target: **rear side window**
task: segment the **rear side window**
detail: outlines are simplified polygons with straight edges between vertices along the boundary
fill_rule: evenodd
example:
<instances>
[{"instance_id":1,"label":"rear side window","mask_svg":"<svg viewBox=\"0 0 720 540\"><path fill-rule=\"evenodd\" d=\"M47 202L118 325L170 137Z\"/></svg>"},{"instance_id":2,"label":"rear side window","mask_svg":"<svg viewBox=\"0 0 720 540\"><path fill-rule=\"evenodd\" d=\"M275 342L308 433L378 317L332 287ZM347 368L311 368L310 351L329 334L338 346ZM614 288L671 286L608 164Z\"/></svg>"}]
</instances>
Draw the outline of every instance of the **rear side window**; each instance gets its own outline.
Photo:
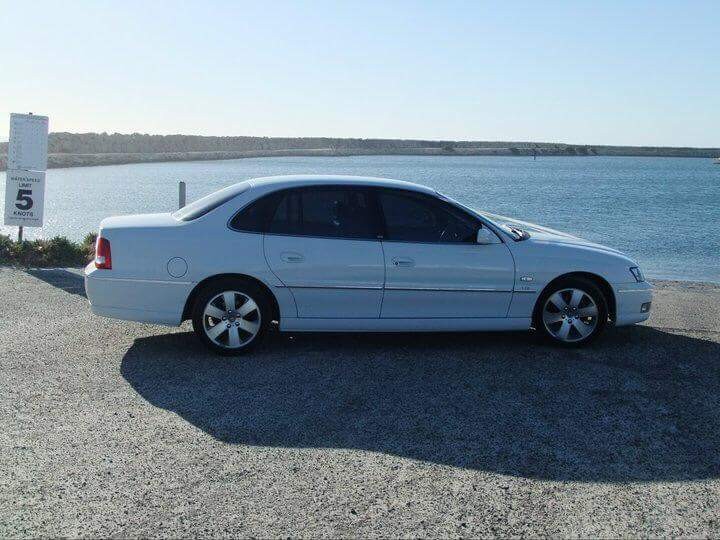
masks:
<instances>
[{"instance_id":1,"label":"rear side window","mask_svg":"<svg viewBox=\"0 0 720 540\"><path fill-rule=\"evenodd\" d=\"M380 190L379 199L385 221L385 238L388 240L433 243L475 243L479 224L469 216L463 214L449 205L422 195L409 192L388 190Z\"/></svg>"},{"instance_id":2,"label":"rear side window","mask_svg":"<svg viewBox=\"0 0 720 540\"><path fill-rule=\"evenodd\" d=\"M319 188L302 188L279 191L258 199L240 211L230 223L232 229L243 231L299 236L366 239L377 239L379 230L375 201L366 189L347 187L321 187Z\"/></svg>"},{"instance_id":3,"label":"rear side window","mask_svg":"<svg viewBox=\"0 0 720 540\"><path fill-rule=\"evenodd\" d=\"M271 195L253 203L237 215L231 224L234 229L252 231L265 231L272 234L341 238L376 239L378 235L377 214L374 201L367 190L347 187L321 187L285 190Z\"/></svg>"},{"instance_id":4,"label":"rear side window","mask_svg":"<svg viewBox=\"0 0 720 540\"><path fill-rule=\"evenodd\" d=\"M310 189L301 191L302 234L308 236L371 239L377 238L378 229L375 225L375 217L376 213L367 191L362 189L338 188L340 189Z\"/></svg>"},{"instance_id":5,"label":"rear side window","mask_svg":"<svg viewBox=\"0 0 720 540\"><path fill-rule=\"evenodd\" d=\"M277 205L272 215L268 229L268 232L275 234L298 235L302 234L301 220L300 195L296 190L284 192L281 196Z\"/></svg>"}]
</instances>

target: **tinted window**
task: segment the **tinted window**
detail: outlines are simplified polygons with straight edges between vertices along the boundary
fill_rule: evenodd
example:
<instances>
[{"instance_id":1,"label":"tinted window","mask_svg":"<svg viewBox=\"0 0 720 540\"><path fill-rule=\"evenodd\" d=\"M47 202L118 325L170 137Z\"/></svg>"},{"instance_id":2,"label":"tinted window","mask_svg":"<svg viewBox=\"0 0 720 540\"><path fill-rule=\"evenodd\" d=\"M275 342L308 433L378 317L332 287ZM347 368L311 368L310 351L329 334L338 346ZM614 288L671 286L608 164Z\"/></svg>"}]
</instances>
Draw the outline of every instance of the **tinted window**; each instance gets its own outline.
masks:
<instances>
[{"instance_id":1,"label":"tinted window","mask_svg":"<svg viewBox=\"0 0 720 540\"><path fill-rule=\"evenodd\" d=\"M268 231L274 233L324 237L376 239L378 229L375 225L375 213L369 193L363 189L341 188L306 188L286 192L276 209Z\"/></svg>"},{"instance_id":2,"label":"tinted window","mask_svg":"<svg viewBox=\"0 0 720 540\"><path fill-rule=\"evenodd\" d=\"M275 212L282 194L278 193L274 193L261 198L242 209L233 219L230 225L234 229L253 232L262 232L266 231L269 223Z\"/></svg>"},{"instance_id":3,"label":"tinted window","mask_svg":"<svg viewBox=\"0 0 720 540\"><path fill-rule=\"evenodd\" d=\"M204 197L185 206L172 214L176 219L184 221L190 221L199 218L250 188L250 182L242 182L231 186L227 187Z\"/></svg>"},{"instance_id":4,"label":"tinted window","mask_svg":"<svg viewBox=\"0 0 720 540\"><path fill-rule=\"evenodd\" d=\"M479 225L474 219L443 203L426 196L407 192L383 190L378 194L385 221L385 238L389 240L423 242L448 243L474 243Z\"/></svg>"},{"instance_id":5,"label":"tinted window","mask_svg":"<svg viewBox=\"0 0 720 540\"><path fill-rule=\"evenodd\" d=\"M301 223L300 198L298 191L295 190L291 191L286 191L281 194L279 203L274 212L267 232L278 234L288 234L297 235L302 234Z\"/></svg>"}]
</instances>

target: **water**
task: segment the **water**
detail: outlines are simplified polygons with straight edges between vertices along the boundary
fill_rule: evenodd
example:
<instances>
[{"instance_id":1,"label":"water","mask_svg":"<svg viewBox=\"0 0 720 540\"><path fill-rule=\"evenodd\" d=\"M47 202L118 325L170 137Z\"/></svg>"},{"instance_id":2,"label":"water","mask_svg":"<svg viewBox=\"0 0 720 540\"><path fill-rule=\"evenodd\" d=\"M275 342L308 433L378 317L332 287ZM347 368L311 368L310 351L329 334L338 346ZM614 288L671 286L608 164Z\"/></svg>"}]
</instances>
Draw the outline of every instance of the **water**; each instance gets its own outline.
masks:
<instances>
[{"instance_id":1,"label":"water","mask_svg":"<svg viewBox=\"0 0 720 540\"><path fill-rule=\"evenodd\" d=\"M109 215L173 210L177 203L177 180L187 181L188 201L235 182L258 176L307 173L366 175L403 179L431 186L473 207L563 230L619 249L638 260L649 277L720 282L720 168L708 159L608 157L541 157L537 161L524 157L357 156L353 157L289 157L197 162L160 163L48 170L44 229L26 229L26 237L65 235L76 240L96 229L101 219ZM16 236L16 227L1 227L0 232ZM0 203L4 206L4 190L0 190Z\"/></svg>"}]
</instances>

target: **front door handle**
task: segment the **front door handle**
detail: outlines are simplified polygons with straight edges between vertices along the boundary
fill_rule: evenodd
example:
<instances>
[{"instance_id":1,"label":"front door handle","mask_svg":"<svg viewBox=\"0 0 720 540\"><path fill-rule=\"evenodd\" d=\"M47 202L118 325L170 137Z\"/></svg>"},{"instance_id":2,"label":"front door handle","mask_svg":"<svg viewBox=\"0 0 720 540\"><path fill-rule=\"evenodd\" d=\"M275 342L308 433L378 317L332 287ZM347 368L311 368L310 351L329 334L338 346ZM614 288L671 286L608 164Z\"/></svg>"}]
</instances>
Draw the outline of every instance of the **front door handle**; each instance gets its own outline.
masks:
<instances>
[{"instance_id":1,"label":"front door handle","mask_svg":"<svg viewBox=\"0 0 720 540\"><path fill-rule=\"evenodd\" d=\"M411 267L415 265L414 259L408 258L397 257L392 259L393 265L397 267Z\"/></svg>"},{"instance_id":2,"label":"front door handle","mask_svg":"<svg viewBox=\"0 0 720 540\"><path fill-rule=\"evenodd\" d=\"M283 252L280 256L284 262L293 263L297 263L301 262L305 259L302 254L294 252Z\"/></svg>"}]
</instances>

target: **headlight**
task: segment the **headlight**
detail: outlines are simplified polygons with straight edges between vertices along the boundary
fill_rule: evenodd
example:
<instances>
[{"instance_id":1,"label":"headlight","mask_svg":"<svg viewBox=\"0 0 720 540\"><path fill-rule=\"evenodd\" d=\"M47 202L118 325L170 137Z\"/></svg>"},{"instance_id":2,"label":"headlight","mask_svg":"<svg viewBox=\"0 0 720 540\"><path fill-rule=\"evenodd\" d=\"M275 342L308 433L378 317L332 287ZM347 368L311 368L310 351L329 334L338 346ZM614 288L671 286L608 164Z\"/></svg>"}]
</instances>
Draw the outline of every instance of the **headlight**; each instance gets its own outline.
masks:
<instances>
[{"instance_id":1,"label":"headlight","mask_svg":"<svg viewBox=\"0 0 720 540\"><path fill-rule=\"evenodd\" d=\"M645 280L643 275L639 267L630 267L629 269L632 274L637 282L644 282Z\"/></svg>"}]
</instances>

